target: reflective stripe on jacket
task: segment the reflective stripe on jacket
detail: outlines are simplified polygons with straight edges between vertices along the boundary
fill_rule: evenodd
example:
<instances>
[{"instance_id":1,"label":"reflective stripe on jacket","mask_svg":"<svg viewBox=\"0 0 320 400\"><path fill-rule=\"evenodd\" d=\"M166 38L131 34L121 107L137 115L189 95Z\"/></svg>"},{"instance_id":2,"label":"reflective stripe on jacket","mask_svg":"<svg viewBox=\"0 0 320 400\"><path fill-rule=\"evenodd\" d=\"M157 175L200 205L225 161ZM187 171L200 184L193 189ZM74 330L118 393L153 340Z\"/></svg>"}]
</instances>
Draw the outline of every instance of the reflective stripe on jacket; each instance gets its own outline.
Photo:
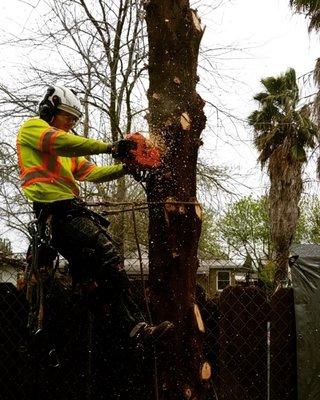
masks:
<instances>
[{"instance_id":1,"label":"reflective stripe on jacket","mask_svg":"<svg viewBox=\"0 0 320 400\"><path fill-rule=\"evenodd\" d=\"M32 118L25 122L19 130L17 140L17 149L20 172L20 177L24 193L29 200L39 202L50 202L69 199L79 196L79 188L75 180L83 181L102 182L119 178L125 174L124 166L120 164L99 167L82 156L109 152L110 145L101 141L76 136L53 127L40 118Z\"/></svg>"}]
</instances>

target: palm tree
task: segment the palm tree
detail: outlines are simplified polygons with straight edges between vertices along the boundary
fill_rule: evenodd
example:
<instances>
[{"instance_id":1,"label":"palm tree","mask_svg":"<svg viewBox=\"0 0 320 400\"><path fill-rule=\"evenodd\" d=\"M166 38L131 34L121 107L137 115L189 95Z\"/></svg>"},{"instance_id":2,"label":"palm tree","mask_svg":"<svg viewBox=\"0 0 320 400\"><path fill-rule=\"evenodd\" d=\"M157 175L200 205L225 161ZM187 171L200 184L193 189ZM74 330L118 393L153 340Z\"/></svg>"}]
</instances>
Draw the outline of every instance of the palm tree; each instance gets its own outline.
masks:
<instances>
[{"instance_id":1,"label":"palm tree","mask_svg":"<svg viewBox=\"0 0 320 400\"><path fill-rule=\"evenodd\" d=\"M290 6L298 12L301 13L305 14L306 16L310 18L309 29L309 31L313 30L319 30L320 28L320 1L318 0L290 0Z\"/></svg>"},{"instance_id":2,"label":"palm tree","mask_svg":"<svg viewBox=\"0 0 320 400\"><path fill-rule=\"evenodd\" d=\"M315 147L317 135L316 125L311 121L309 106L305 105L299 108L299 91L296 79L295 69L289 69L286 73L277 77L268 77L261 80L265 90L254 97L261 107L248 117L249 124L254 127L254 145L260 153L258 158L263 168L267 164L270 180L269 203L271 241L272 240L274 247L277 266L276 271L276 283L283 283L287 276L287 266L290 246L292 242L299 214L298 204L300 199L303 187L302 174L302 166L307 160L307 150Z\"/></svg>"}]
</instances>

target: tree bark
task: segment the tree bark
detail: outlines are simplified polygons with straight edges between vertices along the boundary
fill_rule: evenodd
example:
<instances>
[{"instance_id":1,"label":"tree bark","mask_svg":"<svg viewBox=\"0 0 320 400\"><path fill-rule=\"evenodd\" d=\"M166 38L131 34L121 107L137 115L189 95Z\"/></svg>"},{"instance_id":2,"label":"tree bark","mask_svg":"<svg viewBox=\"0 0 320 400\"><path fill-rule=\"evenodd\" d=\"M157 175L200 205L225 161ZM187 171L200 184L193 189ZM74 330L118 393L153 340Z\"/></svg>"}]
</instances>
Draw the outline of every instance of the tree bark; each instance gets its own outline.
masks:
<instances>
[{"instance_id":1,"label":"tree bark","mask_svg":"<svg viewBox=\"0 0 320 400\"><path fill-rule=\"evenodd\" d=\"M149 44L149 72L150 84L148 92L149 108L148 120L151 138L162 150L162 166L147 182L147 192L149 204L149 257L150 267L149 278L150 300L155 322L167 319L175 323L175 332L163 348L163 354L159 358L159 399L202 399L208 385L210 374L210 366L205 360L202 349L202 334L203 329L196 304L196 273L198 265L197 251L201 228L202 210L196 199L196 167L199 147L201 144L200 135L205 126L206 120L203 109L205 103L196 92L198 53L203 32L196 11L190 9L189 1L183 0L145 0L145 5Z\"/></svg>"},{"instance_id":2,"label":"tree bark","mask_svg":"<svg viewBox=\"0 0 320 400\"><path fill-rule=\"evenodd\" d=\"M303 187L302 176L302 162L294 159L291 155L290 150L294 145L288 139L280 146L274 152L270 158L269 167L270 185L269 198L270 234L274 247L276 263L275 282L278 286L286 283L288 278L288 268L290 249L294 236L299 216L299 203Z\"/></svg>"}]
</instances>

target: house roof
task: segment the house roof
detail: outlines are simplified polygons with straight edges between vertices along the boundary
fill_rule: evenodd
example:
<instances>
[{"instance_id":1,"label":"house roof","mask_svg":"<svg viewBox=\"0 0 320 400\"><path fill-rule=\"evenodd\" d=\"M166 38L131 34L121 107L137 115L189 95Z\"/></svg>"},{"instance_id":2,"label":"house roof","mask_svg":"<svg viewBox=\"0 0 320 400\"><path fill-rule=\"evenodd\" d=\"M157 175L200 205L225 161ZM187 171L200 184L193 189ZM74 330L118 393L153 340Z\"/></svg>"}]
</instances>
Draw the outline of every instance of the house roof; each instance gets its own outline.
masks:
<instances>
[{"instance_id":1,"label":"house roof","mask_svg":"<svg viewBox=\"0 0 320 400\"><path fill-rule=\"evenodd\" d=\"M246 271L250 271L252 269L243 266L242 264L238 264L230 260L220 259L199 259L200 268L214 269L221 270L221 269L228 270Z\"/></svg>"},{"instance_id":2,"label":"house roof","mask_svg":"<svg viewBox=\"0 0 320 400\"><path fill-rule=\"evenodd\" d=\"M320 245L314 244L301 244L297 245L293 245L290 250L293 255L297 255L301 257L315 257L320 259Z\"/></svg>"},{"instance_id":3,"label":"house roof","mask_svg":"<svg viewBox=\"0 0 320 400\"><path fill-rule=\"evenodd\" d=\"M197 271L197 275L208 275L210 269L231 271L240 272L244 272L251 271L251 269L235 263L229 260L220 259L214 258L216 259L204 259L206 260L199 259L199 267ZM141 274L141 267L138 257L126 258L124 262L125 268L128 275L137 275ZM147 254L142 254L142 269L144 275L148 275L149 271L148 267L149 263Z\"/></svg>"}]
</instances>

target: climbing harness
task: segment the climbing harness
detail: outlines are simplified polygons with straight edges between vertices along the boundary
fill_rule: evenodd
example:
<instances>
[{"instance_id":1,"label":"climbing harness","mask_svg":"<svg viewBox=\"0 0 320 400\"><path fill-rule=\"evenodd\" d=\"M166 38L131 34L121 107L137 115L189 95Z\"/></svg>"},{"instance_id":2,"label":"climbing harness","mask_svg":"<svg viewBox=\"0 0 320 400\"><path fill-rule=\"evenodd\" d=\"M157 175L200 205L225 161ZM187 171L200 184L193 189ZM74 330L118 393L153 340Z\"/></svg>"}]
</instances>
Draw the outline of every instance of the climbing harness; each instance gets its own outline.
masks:
<instances>
[{"instance_id":1,"label":"climbing harness","mask_svg":"<svg viewBox=\"0 0 320 400\"><path fill-rule=\"evenodd\" d=\"M28 228L31 238L31 242L27 254L27 266L25 272L26 296L29 306L28 320L27 327L31 337L40 338L43 334L45 310L45 299L53 280L54 274L58 268L59 262L58 254L51 243L50 215L45 218L40 214L38 218L29 223ZM49 346L48 355L48 365L57 368L60 364L54 346Z\"/></svg>"},{"instance_id":2,"label":"climbing harness","mask_svg":"<svg viewBox=\"0 0 320 400\"><path fill-rule=\"evenodd\" d=\"M44 287L45 283L52 279L55 272L58 267L59 259L58 254L51 243L50 216L44 220L40 214L38 219L31 221L28 228L31 238L31 242L28 250L27 259L27 267L25 272L26 292L26 296L29 303L30 309L28 321L28 327L31 332L35 334L39 333L43 329L44 309Z\"/></svg>"}]
</instances>

